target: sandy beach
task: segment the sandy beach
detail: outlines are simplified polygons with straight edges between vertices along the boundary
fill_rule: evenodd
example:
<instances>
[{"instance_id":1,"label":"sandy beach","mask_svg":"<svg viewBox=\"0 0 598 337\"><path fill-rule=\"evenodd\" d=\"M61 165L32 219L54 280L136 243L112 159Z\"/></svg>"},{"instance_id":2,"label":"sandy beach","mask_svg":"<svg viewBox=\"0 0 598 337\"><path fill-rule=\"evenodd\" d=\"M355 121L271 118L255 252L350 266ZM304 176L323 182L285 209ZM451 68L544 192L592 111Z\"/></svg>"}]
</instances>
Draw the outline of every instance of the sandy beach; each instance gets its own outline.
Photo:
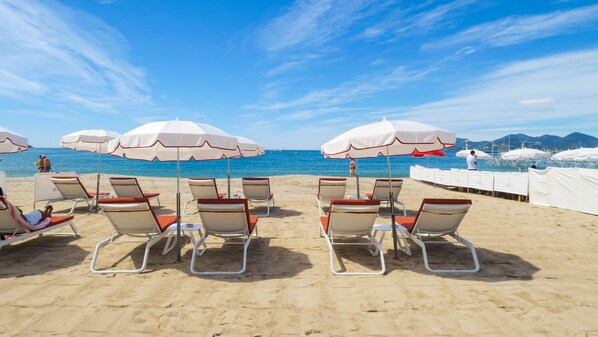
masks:
<instances>
[{"instance_id":1,"label":"sandy beach","mask_svg":"<svg viewBox=\"0 0 598 337\"><path fill-rule=\"evenodd\" d=\"M336 277L329 272L328 253L325 240L318 236L319 217L314 201L318 181L316 176L280 176L271 178L276 205L269 217L258 220L260 239L253 240L249 248L247 272L241 276L217 277L196 277L189 272L192 248L188 238L184 241L182 263L176 263L175 252L162 256L165 239L152 248L146 273L127 275L96 275L89 268L94 246L112 233L112 227L102 215L90 214L83 205L75 211L75 223L81 237L47 235L2 248L0 252L0 278L1 296L0 334L8 336L100 336L104 335L239 336L395 336L527 335L578 336L598 335L598 261L596 257L598 217L568 210L544 207L481 195L445 190L407 179L400 196L410 214L415 214L423 197L471 198L473 206L461 225L460 234L476 245L482 271L472 275L437 275L425 271L420 249L412 242L413 257L402 254L398 260L392 259L392 241L388 239L383 243L388 273L384 276ZM120 268L134 267L141 263L144 245L139 242L108 246L100 256L99 267L109 268L117 261ZM157 214L173 214L175 209L175 179L138 177L144 191L160 191L162 207L156 208ZM242 251L240 246L211 248L199 261L204 268L239 268ZM379 261L360 246L335 250L348 271L375 270ZM32 209L33 178L9 178L7 190L10 201L28 211ZM467 267L471 265L467 249L441 246L430 249L431 263L464 262ZM55 203L55 213L68 212L71 202ZM362 179L362 193L372 191L374 179ZM88 188L95 186L95 175L83 175L82 180ZM191 199L186 182L182 179L182 200ZM241 193L240 179L233 179L232 192ZM200 222L196 214L183 217L184 222ZM112 192L107 180L103 177L101 190ZM355 182L349 179L348 194L355 194ZM217 180L219 190L226 191L226 180ZM388 223L387 211L376 222ZM263 213L266 208L258 208L253 213Z\"/></svg>"}]
</instances>

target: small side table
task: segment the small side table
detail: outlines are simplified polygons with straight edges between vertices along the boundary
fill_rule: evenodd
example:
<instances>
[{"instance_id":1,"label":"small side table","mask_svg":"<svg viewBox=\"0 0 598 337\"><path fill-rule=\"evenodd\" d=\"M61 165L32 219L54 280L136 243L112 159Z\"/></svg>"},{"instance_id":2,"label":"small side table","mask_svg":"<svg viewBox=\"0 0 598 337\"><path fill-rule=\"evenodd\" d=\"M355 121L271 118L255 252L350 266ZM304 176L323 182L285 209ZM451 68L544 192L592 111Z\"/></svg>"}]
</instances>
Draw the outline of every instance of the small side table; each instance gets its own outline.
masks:
<instances>
[{"instance_id":1,"label":"small side table","mask_svg":"<svg viewBox=\"0 0 598 337\"><path fill-rule=\"evenodd\" d=\"M396 228L397 232L402 236L398 239L399 249L404 252L409 256L411 256L411 251L406 239L406 235L407 229L401 225L397 223ZM382 232L380 239L379 240L381 246L387 232L392 232L392 224L379 224L373 226L373 232L372 237L376 237L378 231ZM374 256L378 255L379 249L375 251Z\"/></svg>"},{"instance_id":2,"label":"small side table","mask_svg":"<svg viewBox=\"0 0 598 337\"><path fill-rule=\"evenodd\" d=\"M176 239L177 225L173 224L166 229L167 233L167 241L163 251L161 255L165 255L175 248L176 244ZM202 235L203 224L195 224L181 223L181 233L183 236L186 231L189 236L194 247L196 242L193 232L197 231L200 238L203 234ZM171 239L175 238L175 240Z\"/></svg>"}]
</instances>

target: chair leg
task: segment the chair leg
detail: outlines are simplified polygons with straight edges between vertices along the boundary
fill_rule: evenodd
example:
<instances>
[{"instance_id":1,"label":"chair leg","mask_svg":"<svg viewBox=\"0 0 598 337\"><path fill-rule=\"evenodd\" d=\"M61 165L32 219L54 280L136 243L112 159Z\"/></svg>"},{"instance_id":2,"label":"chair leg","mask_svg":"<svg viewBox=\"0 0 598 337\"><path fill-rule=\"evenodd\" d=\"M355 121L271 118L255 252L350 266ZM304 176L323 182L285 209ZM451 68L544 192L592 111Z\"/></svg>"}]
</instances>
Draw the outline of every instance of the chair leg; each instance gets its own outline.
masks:
<instances>
[{"instance_id":1,"label":"chair leg","mask_svg":"<svg viewBox=\"0 0 598 337\"><path fill-rule=\"evenodd\" d=\"M324 237L328 246L329 250L330 266L330 270L333 275L340 276L363 275L383 275L386 271L385 263L384 258L384 254L380 254L381 272L339 272L335 271L334 264L334 249L331 241L328 235L324 231ZM382 248L379 243L376 239L372 237L372 242L376 248L376 251L381 251Z\"/></svg>"},{"instance_id":2,"label":"chair leg","mask_svg":"<svg viewBox=\"0 0 598 337\"><path fill-rule=\"evenodd\" d=\"M447 270L433 269L429 266L429 263L425 243L414 235L410 233L409 236L415 243L421 247L424 260L424 265L426 270L435 273L473 273L478 272L480 268L479 263L475 249L474 245L470 242L466 240L458 235L452 234L452 236L461 243L470 249L473 259L475 267L472 269L451 269Z\"/></svg>"},{"instance_id":3,"label":"chair leg","mask_svg":"<svg viewBox=\"0 0 598 337\"><path fill-rule=\"evenodd\" d=\"M98 270L95 266L98 254L100 249L106 246L122 235L116 234L104 240L97 245L93 255L90 270L95 273L103 274L118 273L140 273L144 271L147 265L149 257L149 251L152 246L163 238L163 234L157 236L153 238L147 242L144 254L142 265L140 268L131 270L108 270L110 269L102 270Z\"/></svg>"},{"instance_id":4,"label":"chair leg","mask_svg":"<svg viewBox=\"0 0 598 337\"><path fill-rule=\"evenodd\" d=\"M77 230L73 222L71 220L70 222L70 226L73 232L75 237L79 237L78 231Z\"/></svg>"},{"instance_id":5,"label":"chair leg","mask_svg":"<svg viewBox=\"0 0 598 337\"><path fill-rule=\"evenodd\" d=\"M205 248L201 254L196 254L199 248L199 247L203 242L205 247L205 241L206 235L196 243L194 247L194 252L192 255L192 259L190 269L191 273L195 275L220 276L218 275L234 275L243 274L246 270L247 254L247 250L252 237L250 233L244 241L242 266L242 269L238 271L228 272L218 272L216 271L200 272L195 269L195 264L196 256L205 253Z\"/></svg>"},{"instance_id":6,"label":"chair leg","mask_svg":"<svg viewBox=\"0 0 598 337\"><path fill-rule=\"evenodd\" d=\"M183 215L187 215L186 212L187 207L189 203L190 203L194 200L188 200L190 201L186 201L183 208Z\"/></svg>"}]
</instances>

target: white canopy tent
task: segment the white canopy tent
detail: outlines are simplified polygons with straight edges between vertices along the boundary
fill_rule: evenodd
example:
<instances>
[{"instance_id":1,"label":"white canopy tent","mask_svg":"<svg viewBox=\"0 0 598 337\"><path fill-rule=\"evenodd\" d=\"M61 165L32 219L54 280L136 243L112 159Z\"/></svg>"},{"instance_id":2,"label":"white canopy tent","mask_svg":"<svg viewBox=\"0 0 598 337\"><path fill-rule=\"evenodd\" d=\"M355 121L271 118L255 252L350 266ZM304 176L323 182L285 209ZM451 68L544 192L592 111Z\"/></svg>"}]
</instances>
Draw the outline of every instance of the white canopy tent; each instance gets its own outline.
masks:
<instances>
[{"instance_id":1,"label":"white canopy tent","mask_svg":"<svg viewBox=\"0 0 598 337\"><path fill-rule=\"evenodd\" d=\"M454 146L456 142L456 134L428 124L402 120L390 121L384 119L382 121L360 126L350 130L322 145L321 151L325 158L343 159L348 158L358 159L363 158L372 158L380 156L387 156L388 182L392 185L390 165L390 156L410 155L414 152L426 152L440 150ZM391 209L391 219L394 249L394 257L398 258L397 236L392 191L390 195Z\"/></svg>"},{"instance_id":2,"label":"white canopy tent","mask_svg":"<svg viewBox=\"0 0 598 337\"><path fill-rule=\"evenodd\" d=\"M177 224L177 260L181 261L180 222L180 193L179 189L180 171L180 161L201 160L213 160L239 157L241 153L237 138L211 125L180 120L171 121L151 122L136 128L120 136L109 143L109 153L116 156L149 161L177 161L177 185L176 202Z\"/></svg>"},{"instance_id":3,"label":"white canopy tent","mask_svg":"<svg viewBox=\"0 0 598 337\"><path fill-rule=\"evenodd\" d=\"M501 159L513 161L539 159L551 157L549 153L540 150L529 148L518 149L509 151L501 155Z\"/></svg>"},{"instance_id":4,"label":"white canopy tent","mask_svg":"<svg viewBox=\"0 0 598 337\"><path fill-rule=\"evenodd\" d=\"M104 130L82 130L66 135L61 138L61 147L68 148L78 151L84 151L98 153L98 167L96 192L99 197L99 191L101 167L101 155L109 153L107 143L120 135L115 132ZM95 198L96 210L98 210L98 198Z\"/></svg>"},{"instance_id":5,"label":"white canopy tent","mask_svg":"<svg viewBox=\"0 0 598 337\"><path fill-rule=\"evenodd\" d=\"M552 160L561 161L584 161L593 162L598 161L598 148L579 148L577 149L569 150L560 152L556 154L551 157Z\"/></svg>"}]
</instances>

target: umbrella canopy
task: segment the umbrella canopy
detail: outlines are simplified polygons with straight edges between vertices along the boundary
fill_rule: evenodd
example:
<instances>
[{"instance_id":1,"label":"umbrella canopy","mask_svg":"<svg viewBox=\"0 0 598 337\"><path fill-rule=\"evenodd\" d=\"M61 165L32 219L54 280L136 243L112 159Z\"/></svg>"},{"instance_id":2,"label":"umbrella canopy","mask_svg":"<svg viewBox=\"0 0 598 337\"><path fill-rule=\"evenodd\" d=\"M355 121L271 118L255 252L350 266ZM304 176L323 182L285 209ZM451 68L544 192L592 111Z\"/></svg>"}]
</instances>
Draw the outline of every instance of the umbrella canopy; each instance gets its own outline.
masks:
<instances>
[{"instance_id":1,"label":"umbrella canopy","mask_svg":"<svg viewBox=\"0 0 598 337\"><path fill-rule=\"evenodd\" d=\"M578 149L563 151L556 154L551 157L552 160L563 161L598 161L598 148L578 148Z\"/></svg>"},{"instance_id":2,"label":"umbrella canopy","mask_svg":"<svg viewBox=\"0 0 598 337\"><path fill-rule=\"evenodd\" d=\"M7 153L15 153L21 151L26 151L28 148L28 139L16 133L2 127L0 127L0 153L4 154Z\"/></svg>"},{"instance_id":3,"label":"umbrella canopy","mask_svg":"<svg viewBox=\"0 0 598 337\"><path fill-rule=\"evenodd\" d=\"M415 152L427 152L440 150L454 146L456 142L456 134L427 124L410 121L388 121L384 118L383 121L360 126L350 130L322 145L321 152L327 158L343 159L348 158L371 158L379 156L386 156L389 182L392 186L390 164L390 156L405 155L410 155ZM394 257L398 258L397 236L392 191L390 195L391 219L394 249Z\"/></svg>"},{"instance_id":4,"label":"umbrella canopy","mask_svg":"<svg viewBox=\"0 0 598 337\"><path fill-rule=\"evenodd\" d=\"M348 158L370 158L381 156L411 155L414 151L427 152L451 147L455 145L456 139L456 134L427 124L409 121L383 121L357 127L342 134L323 145L321 149L325 157L341 159Z\"/></svg>"},{"instance_id":5,"label":"umbrella canopy","mask_svg":"<svg viewBox=\"0 0 598 337\"><path fill-rule=\"evenodd\" d=\"M415 151L411 154L412 156L417 158L434 156L439 157L445 157L446 155L444 152L437 150L433 151L423 152Z\"/></svg>"},{"instance_id":6,"label":"umbrella canopy","mask_svg":"<svg viewBox=\"0 0 598 337\"><path fill-rule=\"evenodd\" d=\"M115 132L104 130L82 130L66 135L61 138L61 147L68 148L78 151L87 151L102 154L108 153L107 143L120 135Z\"/></svg>"},{"instance_id":7,"label":"umbrella canopy","mask_svg":"<svg viewBox=\"0 0 598 337\"><path fill-rule=\"evenodd\" d=\"M458 157L466 158L470 153L471 150L474 150L477 157L477 159L486 160L493 160L493 157L487 153L481 150L475 149L466 149L457 152L456 155Z\"/></svg>"},{"instance_id":8,"label":"umbrella canopy","mask_svg":"<svg viewBox=\"0 0 598 337\"><path fill-rule=\"evenodd\" d=\"M109 142L109 154L130 159L153 161L157 159L161 161L177 161L177 190L176 197L177 231L177 260L181 261L180 224L180 194L179 189L180 167L179 161L200 160L212 160L226 158L235 158L241 155L238 140L222 130L210 125L188 121L181 121L177 120L173 121L150 122L134 129Z\"/></svg>"},{"instance_id":9,"label":"umbrella canopy","mask_svg":"<svg viewBox=\"0 0 598 337\"><path fill-rule=\"evenodd\" d=\"M550 154L540 150L529 148L518 149L509 151L501 155L502 160L523 160L538 159L550 157Z\"/></svg>"},{"instance_id":10,"label":"umbrella canopy","mask_svg":"<svg viewBox=\"0 0 598 337\"><path fill-rule=\"evenodd\" d=\"M235 137L238 139L240 150L241 148L241 155L244 157L252 157L259 156L265 154L265 149L264 147L249 139L245 137L239 136Z\"/></svg>"}]
</instances>

